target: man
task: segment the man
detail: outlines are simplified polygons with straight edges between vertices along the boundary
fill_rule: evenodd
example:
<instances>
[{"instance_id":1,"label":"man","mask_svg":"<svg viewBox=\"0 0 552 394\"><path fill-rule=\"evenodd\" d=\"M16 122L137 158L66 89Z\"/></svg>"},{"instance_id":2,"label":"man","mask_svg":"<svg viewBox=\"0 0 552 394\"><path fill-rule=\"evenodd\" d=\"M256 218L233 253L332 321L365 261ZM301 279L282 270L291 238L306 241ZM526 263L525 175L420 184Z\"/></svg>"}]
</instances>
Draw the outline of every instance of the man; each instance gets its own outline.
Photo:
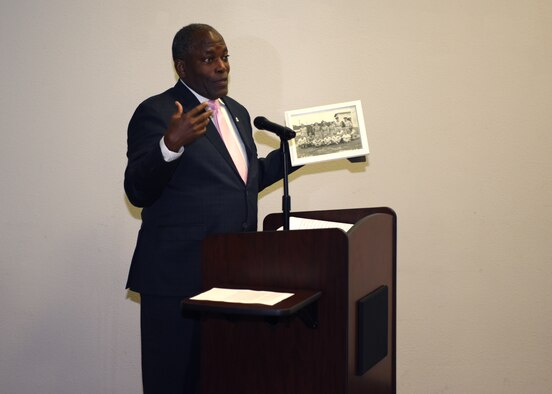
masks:
<instances>
[{"instance_id":1,"label":"man","mask_svg":"<svg viewBox=\"0 0 552 394\"><path fill-rule=\"evenodd\" d=\"M180 79L174 87L145 101L136 109L128 128L128 163L125 173L125 192L134 206L142 207L142 223L130 269L127 287L141 294L142 372L145 393L192 393L197 391L199 342L197 323L180 316L180 300L200 291L200 243L208 234L250 231L257 229L257 193L283 177L282 155L279 150L273 151L264 159L259 159L253 139L250 116L246 109L228 96L229 54L223 38L212 26L193 24L182 28L174 38L172 49L175 68ZM230 137L222 137L218 130L230 132ZM234 148L228 148L230 140L234 142ZM237 158L229 153L236 150Z\"/></svg>"}]
</instances>

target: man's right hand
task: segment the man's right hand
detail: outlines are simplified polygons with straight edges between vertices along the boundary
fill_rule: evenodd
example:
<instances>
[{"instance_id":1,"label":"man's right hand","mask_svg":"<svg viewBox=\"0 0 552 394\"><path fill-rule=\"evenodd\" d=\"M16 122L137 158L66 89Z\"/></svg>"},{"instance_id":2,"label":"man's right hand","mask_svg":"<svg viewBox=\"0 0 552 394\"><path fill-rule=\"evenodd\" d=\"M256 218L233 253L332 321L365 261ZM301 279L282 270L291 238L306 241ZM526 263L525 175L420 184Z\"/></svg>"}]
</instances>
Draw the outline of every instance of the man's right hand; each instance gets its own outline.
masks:
<instances>
[{"instance_id":1,"label":"man's right hand","mask_svg":"<svg viewBox=\"0 0 552 394\"><path fill-rule=\"evenodd\" d=\"M175 103L177 108L176 112L171 117L170 122L167 130L164 136L164 142L168 149L174 152L178 152L182 146L186 147L191 144L200 137L204 135L212 113L208 106L207 102L200 104L185 114L182 106L177 100Z\"/></svg>"}]
</instances>

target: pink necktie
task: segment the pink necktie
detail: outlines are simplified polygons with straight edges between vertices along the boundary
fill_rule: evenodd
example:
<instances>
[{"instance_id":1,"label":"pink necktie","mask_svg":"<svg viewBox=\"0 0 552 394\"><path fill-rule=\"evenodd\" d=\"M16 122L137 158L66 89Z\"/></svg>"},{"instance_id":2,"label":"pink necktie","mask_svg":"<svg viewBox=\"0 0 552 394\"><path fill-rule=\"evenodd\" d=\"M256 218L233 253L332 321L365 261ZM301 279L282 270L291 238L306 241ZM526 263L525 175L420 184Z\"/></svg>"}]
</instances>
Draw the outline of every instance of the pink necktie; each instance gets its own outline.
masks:
<instances>
[{"instance_id":1,"label":"pink necktie","mask_svg":"<svg viewBox=\"0 0 552 394\"><path fill-rule=\"evenodd\" d=\"M221 112L219 100L209 100L209 106L213 113L215 124L229 152L238 171L244 182L247 182L247 174L248 170L246 161L238 145L232 129Z\"/></svg>"}]
</instances>

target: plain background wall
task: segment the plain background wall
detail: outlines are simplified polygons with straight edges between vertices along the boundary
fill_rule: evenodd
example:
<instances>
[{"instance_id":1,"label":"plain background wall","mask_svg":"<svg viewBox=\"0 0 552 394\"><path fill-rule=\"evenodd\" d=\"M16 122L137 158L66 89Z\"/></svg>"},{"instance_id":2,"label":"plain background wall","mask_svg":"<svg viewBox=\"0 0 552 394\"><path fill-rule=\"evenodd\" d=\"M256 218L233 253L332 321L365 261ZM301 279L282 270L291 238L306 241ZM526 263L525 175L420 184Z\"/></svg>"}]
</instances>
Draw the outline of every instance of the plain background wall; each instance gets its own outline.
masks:
<instances>
[{"instance_id":1,"label":"plain background wall","mask_svg":"<svg viewBox=\"0 0 552 394\"><path fill-rule=\"evenodd\" d=\"M283 124L284 111L361 99L371 151L367 165L339 161L308 166L292 176L292 210L387 206L396 210L399 219L398 302L398 393L547 393L552 391L552 81L552 1L538 0L267 1L138 1L0 0L0 164L0 392L8 394L47 393L138 393L141 389L137 295L125 292L124 285L139 224L139 211L129 206L123 191L127 124L138 102L175 84L169 45L175 32L188 22L209 22L223 34L231 52L232 77L230 94L249 108L252 117L262 115ZM260 217L280 210L282 190L280 184L261 194ZM278 144L273 137L260 131L256 136L261 154Z\"/></svg>"}]
</instances>

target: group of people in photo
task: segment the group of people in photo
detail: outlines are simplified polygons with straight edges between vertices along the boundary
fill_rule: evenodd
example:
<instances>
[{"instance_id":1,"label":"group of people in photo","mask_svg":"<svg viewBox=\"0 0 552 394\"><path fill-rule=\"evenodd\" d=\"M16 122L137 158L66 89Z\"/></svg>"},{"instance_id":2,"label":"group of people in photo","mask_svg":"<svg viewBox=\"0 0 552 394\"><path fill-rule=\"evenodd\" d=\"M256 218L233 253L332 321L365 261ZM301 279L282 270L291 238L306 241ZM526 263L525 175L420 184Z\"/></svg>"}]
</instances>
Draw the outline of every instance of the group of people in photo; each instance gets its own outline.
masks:
<instances>
[{"instance_id":1,"label":"group of people in photo","mask_svg":"<svg viewBox=\"0 0 552 394\"><path fill-rule=\"evenodd\" d=\"M351 117L342 117L341 119L336 115L334 121L321 121L306 125L301 125L295 128L297 133L296 140L297 146L301 148L316 147L340 144L346 143L360 138L359 129L354 127Z\"/></svg>"}]
</instances>

